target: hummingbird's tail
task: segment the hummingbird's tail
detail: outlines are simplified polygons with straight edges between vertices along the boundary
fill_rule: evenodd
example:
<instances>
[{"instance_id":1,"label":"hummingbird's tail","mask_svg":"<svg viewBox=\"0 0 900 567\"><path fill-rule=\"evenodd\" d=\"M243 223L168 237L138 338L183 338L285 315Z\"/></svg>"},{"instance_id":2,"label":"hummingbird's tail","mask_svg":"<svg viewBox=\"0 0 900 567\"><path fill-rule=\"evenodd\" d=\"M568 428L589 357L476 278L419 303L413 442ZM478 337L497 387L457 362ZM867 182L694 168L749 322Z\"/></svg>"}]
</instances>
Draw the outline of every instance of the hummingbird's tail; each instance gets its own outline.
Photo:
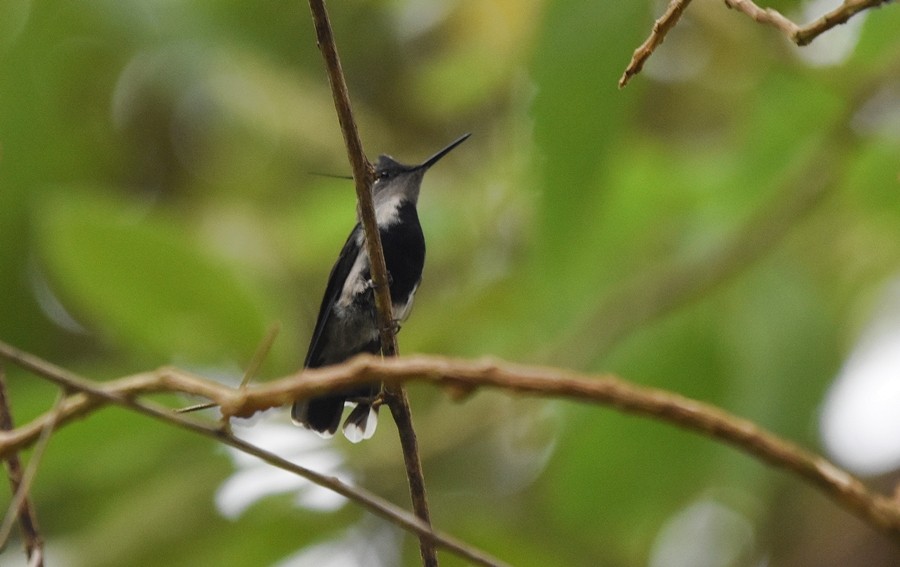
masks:
<instances>
[{"instance_id":1,"label":"hummingbird's tail","mask_svg":"<svg viewBox=\"0 0 900 567\"><path fill-rule=\"evenodd\" d=\"M343 411L345 398L342 394L336 396L327 396L294 402L292 407L291 416L295 424L302 426L315 432L325 439L333 436L337 430Z\"/></svg>"},{"instance_id":2,"label":"hummingbird's tail","mask_svg":"<svg viewBox=\"0 0 900 567\"><path fill-rule=\"evenodd\" d=\"M345 436L350 442L355 443L371 438L376 430L378 409L370 403L359 402L345 421L342 429Z\"/></svg>"},{"instance_id":3,"label":"hummingbird's tail","mask_svg":"<svg viewBox=\"0 0 900 567\"><path fill-rule=\"evenodd\" d=\"M337 430L347 398L346 393L337 395L325 396L295 402L292 407L291 416L295 424L302 426L315 432L323 438L331 438ZM367 398L358 402L345 421L342 429L346 438L354 444L372 437L377 426L377 418L378 410Z\"/></svg>"}]
</instances>

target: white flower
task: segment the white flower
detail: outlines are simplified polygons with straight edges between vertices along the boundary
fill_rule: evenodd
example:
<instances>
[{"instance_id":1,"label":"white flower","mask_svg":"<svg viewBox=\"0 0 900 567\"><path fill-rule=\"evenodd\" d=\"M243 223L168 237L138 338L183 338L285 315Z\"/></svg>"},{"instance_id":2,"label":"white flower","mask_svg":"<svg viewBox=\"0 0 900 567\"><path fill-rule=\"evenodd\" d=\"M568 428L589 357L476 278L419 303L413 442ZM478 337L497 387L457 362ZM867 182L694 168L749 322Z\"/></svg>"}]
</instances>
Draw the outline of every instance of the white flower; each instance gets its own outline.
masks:
<instances>
[{"instance_id":1,"label":"white flower","mask_svg":"<svg viewBox=\"0 0 900 567\"><path fill-rule=\"evenodd\" d=\"M296 492L296 504L300 507L318 511L335 511L347 503L345 498L292 473L272 466L252 456L231 448L227 449L237 469L218 489L215 496L216 506L222 515L231 519L237 518L251 505L267 496L289 492ZM304 430L281 421L281 412L272 411L266 414L252 426L232 425L235 436L302 466L323 474L337 477L344 482L350 484L353 478L343 467L343 456L333 448L332 444Z\"/></svg>"},{"instance_id":2,"label":"white flower","mask_svg":"<svg viewBox=\"0 0 900 567\"><path fill-rule=\"evenodd\" d=\"M274 567L387 567L401 564L401 534L396 528L369 517L364 519L357 525L350 528L334 539L305 548L277 563Z\"/></svg>"},{"instance_id":3,"label":"white flower","mask_svg":"<svg viewBox=\"0 0 900 567\"><path fill-rule=\"evenodd\" d=\"M870 321L847 359L836 380L831 386L822 409L820 426L825 445L832 456L856 473L867 475L883 474L900 467L900 360L900 277L886 287Z\"/></svg>"}]
</instances>

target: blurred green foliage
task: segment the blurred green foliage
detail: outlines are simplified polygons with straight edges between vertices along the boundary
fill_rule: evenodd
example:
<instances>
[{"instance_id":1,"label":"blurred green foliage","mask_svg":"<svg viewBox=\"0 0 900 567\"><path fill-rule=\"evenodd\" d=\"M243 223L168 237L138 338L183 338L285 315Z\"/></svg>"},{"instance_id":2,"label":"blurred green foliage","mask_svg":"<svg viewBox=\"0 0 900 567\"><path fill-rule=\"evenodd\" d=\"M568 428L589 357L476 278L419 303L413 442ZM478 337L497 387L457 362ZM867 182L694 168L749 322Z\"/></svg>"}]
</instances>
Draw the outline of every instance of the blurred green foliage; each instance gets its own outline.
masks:
<instances>
[{"instance_id":1,"label":"blurred green foliage","mask_svg":"<svg viewBox=\"0 0 900 567\"><path fill-rule=\"evenodd\" d=\"M329 7L367 151L414 163L464 131L473 138L429 174L419 205L430 251L415 310L400 336L401 351L504 358L606 372L712 402L816 449L816 410L858 331L871 295L900 268L899 136L879 119L861 120L861 108L886 88L897 113L900 11L891 5L868 15L855 49L836 66L807 66L779 35L718 4L697 2L631 86L619 92L615 82L661 8L654 2L410 1L332 2ZM264 379L290 373L301 363L329 268L354 220L354 191L349 183L309 173L346 173L345 155L305 3L287 0L171 2L144 0L73 2L3 1L0 10L0 339L93 378L107 379L172 363L235 382L270 323L281 321L282 333L261 372ZM462 405L421 386L411 390L437 526L518 565L646 565L665 522L697 499L718 499L748 518L756 537L726 565L810 565L811 549L849 530L859 542L884 543L804 484L704 438L604 409L480 393ZM212 496L234 467L213 444L121 410L108 409L63 429L53 438L32 492L53 565L271 565L306 545L334 538L366 515L350 505L332 514L295 508L289 495L268 497L234 521L217 514ZM407 502L401 458L389 423L368 446L355 447L335 439L361 483L399 503ZM55 390L34 377L7 367L17 422L23 423L50 407ZM750 225L757 229L733 268L705 281L703 272L734 260L725 244L743 241ZM662 290L623 307L614 302L644 288ZM403 538L403 563L417 564L416 543ZM769 224L751 221L766 210L789 212ZM0 554L3 565L22 556L13 544ZM678 271L695 276L654 287ZM806 49L829 49L828 33ZM779 206L810 194L808 206Z\"/></svg>"}]
</instances>

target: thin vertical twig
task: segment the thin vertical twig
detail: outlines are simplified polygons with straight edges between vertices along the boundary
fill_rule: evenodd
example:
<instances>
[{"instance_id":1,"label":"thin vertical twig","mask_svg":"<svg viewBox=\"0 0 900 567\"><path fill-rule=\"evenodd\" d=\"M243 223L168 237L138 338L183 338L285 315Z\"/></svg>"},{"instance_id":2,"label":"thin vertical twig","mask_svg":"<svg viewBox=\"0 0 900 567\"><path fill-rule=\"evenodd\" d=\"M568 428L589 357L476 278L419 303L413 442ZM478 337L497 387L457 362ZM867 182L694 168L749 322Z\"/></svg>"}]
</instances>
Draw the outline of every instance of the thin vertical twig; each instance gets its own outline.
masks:
<instances>
[{"instance_id":1,"label":"thin vertical twig","mask_svg":"<svg viewBox=\"0 0 900 567\"><path fill-rule=\"evenodd\" d=\"M372 196L372 187L374 180L374 168L365 155L352 111L348 90L336 46L329 18L323 0L309 0L316 32L317 43L325 61L326 68L340 127L345 143L355 183L360 221L364 230L367 252L370 258L371 274L377 310L378 321L381 332L382 351L385 356L394 356L398 351L396 339L392 322L393 318L386 264L377 223Z\"/></svg>"},{"instance_id":2,"label":"thin vertical twig","mask_svg":"<svg viewBox=\"0 0 900 567\"><path fill-rule=\"evenodd\" d=\"M376 219L372 194L372 187L374 180L374 168L365 155L352 112L348 91L327 11L323 0L308 0L316 31L317 44L324 58L338 118L352 168L355 182L360 220L363 226L370 263L371 278L374 285L375 299L383 356L396 356L399 352L396 337L386 264ZM414 512L427 525L431 525L423 475L416 436L412 423L411 411L403 385L388 387L385 393L385 402L389 407L397 425L403 454ZM420 551L425 567L436 567L438 563L435 546L428 537L420 537Z\"/></svg>"},{"instance_id":3,"label":"thin vertical twig","mask_svg":"<svg viewBox=\"0 0 900 567\"><path fill-rule=\"evenodd\" d=\"M29 491L30 480L33 476L32 467L24 473L17 453L13 453L6 458L6 465L12 496L7 516L0 528L0 548L4 544L13 521L17 516L24 543L26 556L31 566L43 567L43 542L37 522L35 509L28 495ZM15 428L7 393L4 368L0 364L0 430L11 431ZM40 452L37 448L32 457L32 464L40 461ZM41 436L48 436L54 425L44 426Z\"/></svg>"}]
</instances>

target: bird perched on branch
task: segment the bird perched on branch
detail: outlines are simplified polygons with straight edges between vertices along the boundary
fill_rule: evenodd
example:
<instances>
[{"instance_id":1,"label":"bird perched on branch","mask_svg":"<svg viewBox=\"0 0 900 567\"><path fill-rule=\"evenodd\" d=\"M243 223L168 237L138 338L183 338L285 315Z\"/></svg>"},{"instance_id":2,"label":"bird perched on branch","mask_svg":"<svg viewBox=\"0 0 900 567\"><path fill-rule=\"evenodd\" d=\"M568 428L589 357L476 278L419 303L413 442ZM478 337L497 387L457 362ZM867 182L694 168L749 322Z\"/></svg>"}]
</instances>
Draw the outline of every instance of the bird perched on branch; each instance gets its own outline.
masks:
<instances>
[{"instance_id":1,"label":"bird perched on branch","mask_svg":"<svg viewBox=\"0 0 900 567\"><path fill-rule=\"evenodd\" d=\"M379 354L381 346L369 259L365 244L365 236L361 223L357 222L342 249L329 277L304 365L308 368L316 368L342 362L359 353ZM421 184L426 171L448 153L468 138L467 133L419 165L404 165L383 154L376 164L373 197L375 213L387 269L394 319L399 323L408 316L423 270L425 254L425 243L416 208ZM345 435L353 443L372 437L377 423L379 384L372 384L310 399L294 402L291 415L295 423L312 430L324 437L330 437L336 432L346 403L356 404L342 427Z\"/></svg>"}]
</instances>

